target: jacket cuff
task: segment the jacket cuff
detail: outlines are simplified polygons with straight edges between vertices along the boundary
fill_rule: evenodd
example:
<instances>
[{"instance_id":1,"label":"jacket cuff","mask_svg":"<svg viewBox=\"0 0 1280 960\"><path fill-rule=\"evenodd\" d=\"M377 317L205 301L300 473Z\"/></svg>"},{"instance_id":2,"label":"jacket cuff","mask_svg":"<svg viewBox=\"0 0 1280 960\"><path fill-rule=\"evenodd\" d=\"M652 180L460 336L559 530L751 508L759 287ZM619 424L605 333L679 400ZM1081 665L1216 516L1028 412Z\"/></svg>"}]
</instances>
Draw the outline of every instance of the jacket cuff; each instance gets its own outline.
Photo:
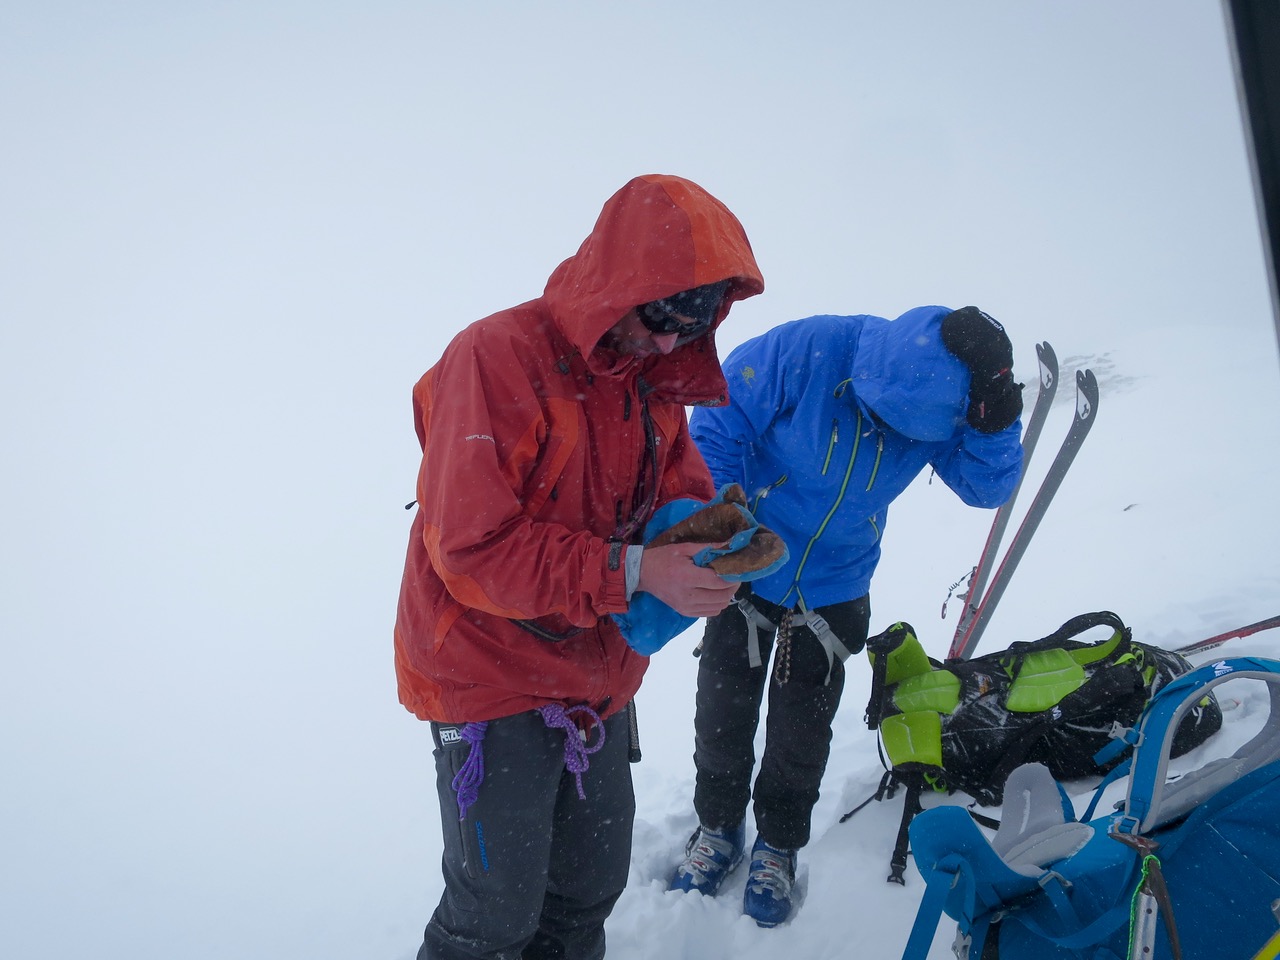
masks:
<instances>
[{"instance_id":1,"label":"jacket cuff","mask_svg":"<svg viewBox=\"0 0 1280 960\"><path fill-rule=\"evenodd\" d=\"M628 545L625 552L625 582L626 596L629 603L638 585L641 564L644 548L638 545Z\"/></svg>"}]
</instances>

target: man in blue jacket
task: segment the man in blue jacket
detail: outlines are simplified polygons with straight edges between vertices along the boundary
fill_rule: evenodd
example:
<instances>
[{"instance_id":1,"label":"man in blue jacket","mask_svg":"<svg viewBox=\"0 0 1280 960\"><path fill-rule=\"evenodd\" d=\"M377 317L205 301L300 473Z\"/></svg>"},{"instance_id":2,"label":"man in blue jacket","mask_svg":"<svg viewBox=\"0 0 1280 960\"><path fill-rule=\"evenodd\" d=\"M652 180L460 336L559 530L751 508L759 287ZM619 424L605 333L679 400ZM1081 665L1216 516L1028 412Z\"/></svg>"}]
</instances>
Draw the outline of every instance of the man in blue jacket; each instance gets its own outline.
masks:
<instances>
[{"instance_id":1,"label":"man in blue jacket","mask_svg":"<svg viewBox=\"0 0 1280 960\"><path fill-rule=\"evenodd\" d=\"M1001 324L975 307L924 306L891 320L874 316L817 316L786 323L736 348L723 365L731 393L728 406L694 410L690 430L718 485L740 482L756 518L784 538L791 556L779 570L744 587L735 606L707 621L699 667L695 728L695 809L700 820L670 887L713 895L744 854L747 803L753 799L757 831L744 898L744 912L765 927L775 926L789 917L797 853L810 839L811 816L829 755L831 726L843 690L845 658L863 649L870 624L869 592L891 503L927 465L968 505L995 509L1011 496L1021 469L1021 386L1012 379L1012 345ZM766 683L770 694L765 747L752 793L753 744Z\"/></svg>"}]
</instances>

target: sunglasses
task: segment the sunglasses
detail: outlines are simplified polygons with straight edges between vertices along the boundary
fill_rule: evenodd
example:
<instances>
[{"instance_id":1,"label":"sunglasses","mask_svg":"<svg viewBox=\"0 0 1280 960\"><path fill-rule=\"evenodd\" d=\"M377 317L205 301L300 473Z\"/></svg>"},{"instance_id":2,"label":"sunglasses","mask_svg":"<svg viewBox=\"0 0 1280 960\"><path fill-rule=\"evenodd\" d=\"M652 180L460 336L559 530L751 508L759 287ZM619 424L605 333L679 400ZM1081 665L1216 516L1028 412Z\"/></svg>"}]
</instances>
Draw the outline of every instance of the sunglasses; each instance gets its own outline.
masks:
<instances>
[{"instance_id":1,"label":"sunglasses","mask_svg":"<svg viewBox=\"0 0 1280 960\"><path fill-rule=\"evenodd\" d=\"M683 338L691 338L699 336L706 332L711 326L711 317L685 323L676 315L665 310L656 303L649 303L639 307L639 318L646 329L655 334L678 334Z\"/></svg>"}]
</instances>

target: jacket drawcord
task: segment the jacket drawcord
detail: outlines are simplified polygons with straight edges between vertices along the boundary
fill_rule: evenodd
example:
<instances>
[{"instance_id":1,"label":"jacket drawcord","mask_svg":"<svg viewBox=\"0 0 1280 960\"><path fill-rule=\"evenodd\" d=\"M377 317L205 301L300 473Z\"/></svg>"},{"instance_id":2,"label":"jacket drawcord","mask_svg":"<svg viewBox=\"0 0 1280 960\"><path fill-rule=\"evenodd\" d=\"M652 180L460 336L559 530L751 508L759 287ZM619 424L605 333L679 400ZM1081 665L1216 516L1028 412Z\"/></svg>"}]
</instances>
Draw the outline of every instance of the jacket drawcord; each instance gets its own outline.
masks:
<instances>
[{"instance_id":1,"label":"jacket drawcord","mask_svg":"<svg viewBox=\"0 0 1280 960\"><path fill-rule=\"evenodd\" d=\"M584 705L567 708L561 704L553 703L536 708L548 728L562 730L565 735L564 750L565 768L575 775L579 799L586 800L581 777L589 768L589 755L595 753L603 747L605 740L605 728L597 712ZM590 724L584 728L579 728L572 718L574 713L585 714ZM599 735L595 743L589 746L587 740L592 725L599 729Z\"/></svg>"}]
</instances>

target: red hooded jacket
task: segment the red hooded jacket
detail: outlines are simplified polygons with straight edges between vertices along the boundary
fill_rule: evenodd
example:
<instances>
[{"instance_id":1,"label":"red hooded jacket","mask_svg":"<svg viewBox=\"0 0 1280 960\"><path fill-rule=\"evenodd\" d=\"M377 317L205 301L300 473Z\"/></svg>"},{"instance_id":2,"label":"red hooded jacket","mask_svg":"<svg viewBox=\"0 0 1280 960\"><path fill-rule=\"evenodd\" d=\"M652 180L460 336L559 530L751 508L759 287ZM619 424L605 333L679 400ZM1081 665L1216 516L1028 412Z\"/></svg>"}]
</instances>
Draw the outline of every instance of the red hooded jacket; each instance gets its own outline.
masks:
<instances>
[{"instance_id":1,"label":"red hooded jacket","mask_svg":"<svg viewBox=\"0 0 1280 960\"><path fill-rule=\"evenodd\" d=\"M731 280L714 326L723 321L731 302L761 293L764 284L743 228L731 212L697 185L676 176L636 177L607 201L590 236L551 276L541 297L475 322L458 334L413 390L414 412L423 453L413 522L395 626L395 660L401 702L419 718L455 723L495 719L546 704L587 705L607 716L628 705L649 662L628 647L609 614L627 610L623 545L636 542L655 507L680 496L708 500L715 492L706 464L689 438L685 405L722 405L728 396L712 332L664 356L626 357L596 347L603 336L633 307L698 286Z\"/></svg>"}]
</instances>

